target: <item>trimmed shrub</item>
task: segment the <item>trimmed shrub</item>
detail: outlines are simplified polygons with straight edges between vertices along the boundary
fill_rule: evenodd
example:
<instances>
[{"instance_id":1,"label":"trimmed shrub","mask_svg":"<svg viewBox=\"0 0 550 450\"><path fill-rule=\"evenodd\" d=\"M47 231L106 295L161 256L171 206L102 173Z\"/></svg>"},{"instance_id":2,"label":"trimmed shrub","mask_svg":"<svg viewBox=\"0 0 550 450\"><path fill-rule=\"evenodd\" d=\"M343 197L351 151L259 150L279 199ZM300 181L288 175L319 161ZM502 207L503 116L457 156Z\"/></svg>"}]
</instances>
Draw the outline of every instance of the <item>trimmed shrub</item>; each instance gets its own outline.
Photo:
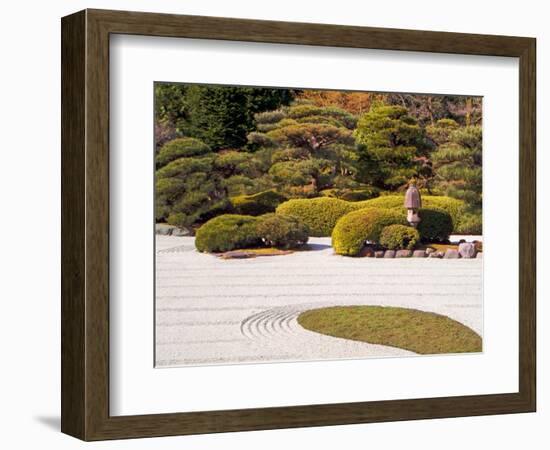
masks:
<instances>
[{"instance_id":1,"label":"trimmed shrub","mask_svg":"<svg viewBox=\"0 0 550 450\"><path fill-rule=\"evenodd\" d=\"M450 214L442 208L423 208L419 210L419 214L421 221L418 225L418 231L423 241L430 242L446 242L453 230L453 222Z\"/></svg>"},{"instance_id":2,"label":"trimmed shrub","mask_svg":"<svg viewBox=\"0 0 550 450\"><path fill-rule=\"evenodd\" d=\"M202 157L195 157L189 158L187 157L179 158L169 163L156 171L156 178L159 179L164 178L177 177L185 180L190 176L195 175L198 173L210 173L212 170L212 158L209 156L204 156Z\"/></svg>"},{"instance_id":3,"label":"trimmed shrub","mask_svg":"<svg viewBox=\"0 0 550 450\"><path fill-rule=\"evenodd\" d=\"M422 196L422 206L426 208L437 208L445 210L451 216L453 229L457 230L460 226L465 212L466 206L464 202L454 198L443 196ZM386 195L360 202L362 207L376 207L396 209L403 209L404 197L400 195Z\"/></svg>"},{"instance_id":4,"label":"trimmed shrub","mask_svg":"<svg viewBox=\"0 0 550 450\"><path fill-rule=\"evenodd\" d=\"M482 234L482 218L481 211L477 213L466 213L461 219L460 223L458 227L455 231L459 234L473 234L475 235Z\"/></svg>"},{"instance_id":5,"label":"trimmed shrub","mask_svg":"<svg viewBox=\"0 0 550 450\"><path fill-rule=\"evenodd\" d=\"M360 188L344 188L340 189L336 188L323 190L319 193L323 196L337 198L348 201L353 202L363 201L377 197L378 197L380 190L375 187L364 187Z\"/></svg>"},{"instance_id":6,"label":"trimmed shrub","mask_svg":"<svg viewBox=\"0 0 550 450\"><path fill-rule=\"evenodd\" d=\"M310 236L321 237L330 236L334 227L339 219L346 214L356 209L353 203L334 198L324 197L309 199L293 199L279 205L276 210L277 214L283 214L296 217L309 228Z\"/></svg>"},{"instance_id":7,"label":"trimmed shrub","mask_svg":"<svg viewBox=\"0 0 550 450\"><path fill-rule=\"evenodd\" d=\"M203 155L210 152L212 150L204 143L198 139L186 137L172 140L164 145L159 152L156 158L157 165L160 167L165 165L175 160L183 157L198 156Z\"/></svg>"},{"instance_id":8,"label":"trimmed shrub","mask_svg":"<svg viewBox=\"0 0 550 450\"><path fill-rule=\"evenodd\" d=\"M250 132L247 136L248 143L254 147L270 147L274 146L274 141L270 137L263 133L259 132Z\"/></svg>"},{"instance_id":9,"label":"trimmed shrub","mask_svg":"<svg viewBox=\"0 0 550 450\"><path fill-rule=\"evenodd\" d=\"M403 225L407 224L405 216L400 212L391 209L375 208L368 208L351 212L344 216L337 222L332 234L332 246L337 254L348 256L355 256L359 254L366 241L379 242L381 233L384 228L390 225L398 224Z\"/></svg>"},{"instance_id":10,"label":"trimmed shrub","mask_svg":"<svg viewBox=\"0 0 550 450\"><path fill-rule=\"evenodd\" d=\"M420 239L420 235L418 231L411 227L398 224L390 225L383 229L380 235L380 245L391 250L402 249L412 250Z\"/></svg>"},{"instance_id":11,"label":"trimmed shrub","mask_svg":"<svg viewBox=\"0 0 550 450\"><path fill-rule=\"evenodd\" d=\"M202 225L196 232L195 247L201 252L223 252L241 248L253 247L261 245L261 239L257 232L257 228L258 218L250 216L231 214L225 214L214 218Z\"/></svg>"},{"instance_id":12,"label":"trimmed shrub","mask_svg":"<svg viewBox=\"0 0 550 450\"><path fill-rule=\"evenodd\" d=\"M280 110L276 110L272 111L268 111L257 113L253 116L258 124L273 124L278 122L286 117L285 111Z\"/></svg>"},{"instance_id":13,"label":"trimmed shrub","mask_svg":"<svg viewBox=\"0 0 550 450\"><path fill-rule=\"evenodd\" d=\"M236 213L240 214L256 216L275 211L275 210L279 204L287 200L287 198L273 190L269 190L250 195L242 195L230 198L231 203Z\"/></svg>"},{"instance_id":14,"label":"trimmed shrub","mask_svg":"<svg viewBox=\"0 0 550 450\"><path fill-rule=\"evenodd\" d=\"M270 213L262 216L258 218L256 229L258 235L266 246L287 249L300 247L308 242L308 228L296 217Z\"/></svg>"}]
</instances>

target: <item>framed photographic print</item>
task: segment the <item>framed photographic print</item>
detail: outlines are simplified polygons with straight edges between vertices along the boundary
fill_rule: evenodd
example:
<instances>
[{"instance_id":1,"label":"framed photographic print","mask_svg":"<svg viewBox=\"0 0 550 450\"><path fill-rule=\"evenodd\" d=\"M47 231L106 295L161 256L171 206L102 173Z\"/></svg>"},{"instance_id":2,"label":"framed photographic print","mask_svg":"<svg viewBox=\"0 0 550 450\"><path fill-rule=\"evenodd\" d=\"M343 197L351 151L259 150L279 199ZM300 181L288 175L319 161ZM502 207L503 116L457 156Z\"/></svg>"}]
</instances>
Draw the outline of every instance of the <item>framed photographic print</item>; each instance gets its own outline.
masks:
<instances>
[{"instance_id":1,"label":"framed photographic print","mask_svg":"<svg viewBox=\"0 0 550 450\"><path fill-rule=\"evenodd\" d=\"M536 410L535 260L535 38L526 38L98 10L87 10L62 18L62 432L87 440L129 438L526 412Z\"/></svg>"}]
</instances>

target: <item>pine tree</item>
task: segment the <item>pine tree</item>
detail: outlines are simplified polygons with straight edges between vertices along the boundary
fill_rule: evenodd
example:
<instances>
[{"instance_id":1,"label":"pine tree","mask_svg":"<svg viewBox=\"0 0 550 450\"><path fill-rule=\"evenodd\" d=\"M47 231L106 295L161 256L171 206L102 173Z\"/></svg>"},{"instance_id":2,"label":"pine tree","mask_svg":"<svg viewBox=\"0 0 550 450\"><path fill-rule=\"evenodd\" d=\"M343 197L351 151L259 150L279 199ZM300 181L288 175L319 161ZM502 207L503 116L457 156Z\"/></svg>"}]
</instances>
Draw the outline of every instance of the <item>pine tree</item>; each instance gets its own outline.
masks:
<instances>
[{"instance_id":1,"label":"pine tree","mask_svg":"<svg viewBox=\"0 0 550 450\"><path fill-rule=\"evenodd\" d=\"M436 186L448 196L464 200L473 208L480 208L482 203L482 130L480 126L455 127L447 123L439 123L433 128L428 129L428 133L439 145L436 151L432 153L431 158L434 166Z\"/></svg>"},{"instance_id":2,"label":"pine tree","mask_svg":"<svg viewBox=\"0 0 550 450\"><path fill-rule=\"evenodd\" d=\"M407 114L407 109L403 107L379 105L374 107L359 119L354 135L359 145L359 160L361 165L362 177L368 182L380 188L394 190L402 186L412 178L417 176L419 171L421 153L424 143L423 131L415 119Z\"/></svg>"}]
</instances>

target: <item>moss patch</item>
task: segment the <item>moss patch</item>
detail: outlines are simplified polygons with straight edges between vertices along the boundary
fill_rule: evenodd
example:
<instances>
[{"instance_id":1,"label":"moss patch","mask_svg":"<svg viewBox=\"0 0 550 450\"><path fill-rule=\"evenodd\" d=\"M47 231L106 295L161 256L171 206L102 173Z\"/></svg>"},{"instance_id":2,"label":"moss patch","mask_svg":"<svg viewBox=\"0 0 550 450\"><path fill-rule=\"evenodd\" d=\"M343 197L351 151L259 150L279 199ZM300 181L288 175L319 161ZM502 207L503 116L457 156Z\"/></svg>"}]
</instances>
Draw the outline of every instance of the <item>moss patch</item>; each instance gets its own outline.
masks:
<instances>
[{"instance_id":1,"label":"moss patch","mask_svg":"<svg viewBox=\"0 0 550 450\"><path fill-rule=\"evenodd\" d=\"M295 251L291 250L282 250L277 248L271 247L267 247L269 248L254 248L238 250L238 251L251 253L258 256L272 256L292 254Z\"/></svg>"},{"instance_id":2,"label":"moss patch","mask_svg":"<svg viewBox=\"0 0 550 450\"><path fill-rule=\"evenodd\" d=\"M442 315L405 308L374 306L345 306L343 307L332 307L310 310L302 313L298 318L298 323L308 330L331 336L364 342L395 347L421 354L461 353L482 352L482 340L480 336L468 327L448 317Z\"/></svg>"},{"instance_id":3,"label":"moss patch","mask_svg":"<svg viewBox=\"0 0 550 450\"><path fill-rule=\"evenodd\" d=\"M433 248L437 251L445 252L449 249L454 250L458 250L458 245L452 244L440 244L432 243L421 248L425 249L429 247Z\"/></svg>"}]
</instances>

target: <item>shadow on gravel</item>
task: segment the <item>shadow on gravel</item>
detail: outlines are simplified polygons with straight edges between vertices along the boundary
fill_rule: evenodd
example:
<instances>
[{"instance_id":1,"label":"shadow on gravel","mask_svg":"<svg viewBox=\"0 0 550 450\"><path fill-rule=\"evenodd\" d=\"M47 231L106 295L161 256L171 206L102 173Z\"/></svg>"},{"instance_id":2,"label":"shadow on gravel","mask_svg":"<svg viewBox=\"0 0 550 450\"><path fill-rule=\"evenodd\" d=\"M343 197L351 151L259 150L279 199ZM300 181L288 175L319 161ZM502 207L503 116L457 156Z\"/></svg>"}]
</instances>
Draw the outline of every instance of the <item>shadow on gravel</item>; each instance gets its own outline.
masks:
<instances>
[{"instance_id":1,"label":"shadow on gravel","mask_svg":"<svg viewBox=\"0 0 550 450\"><path fill-rule=\"evenodd\" d=\"M324 250L332 247L330 246L332 245L320 244L314 243L310 243L306 245L310 251L315 251Z\"/></svg>"}]
</instances>

